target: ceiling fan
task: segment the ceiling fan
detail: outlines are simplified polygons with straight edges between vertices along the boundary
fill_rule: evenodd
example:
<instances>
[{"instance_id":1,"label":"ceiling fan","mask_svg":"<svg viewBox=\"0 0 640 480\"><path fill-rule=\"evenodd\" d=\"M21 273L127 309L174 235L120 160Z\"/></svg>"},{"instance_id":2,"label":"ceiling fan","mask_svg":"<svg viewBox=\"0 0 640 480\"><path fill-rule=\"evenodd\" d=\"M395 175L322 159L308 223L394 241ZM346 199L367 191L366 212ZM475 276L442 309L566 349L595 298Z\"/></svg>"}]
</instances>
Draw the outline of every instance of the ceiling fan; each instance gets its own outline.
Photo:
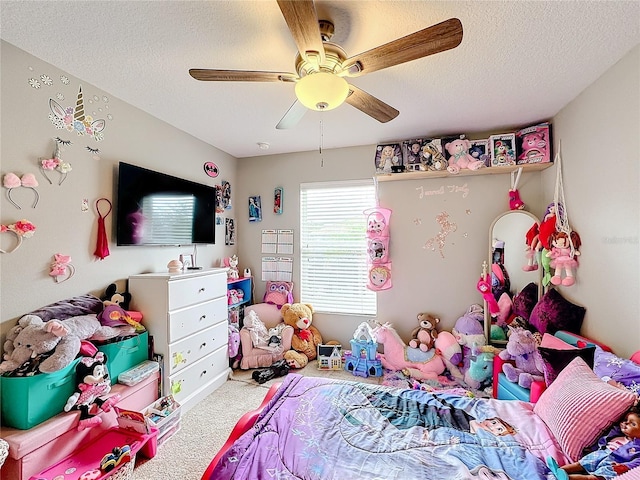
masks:
<instances>
[{"instance_id":1,"label":"ceiling fan","mask_svg":"<svg viewBox=\"0 0 640 480\"><path fill-rule=\"evenodd\" d=\"M278 4L298 49L295 64L296 73L260 71L205 69L189 69L190 76L198 80L207 81L283 82L296 84L295 89L297 99L277 125L278 129L291 128L301 119L307 109L320 111L333 109L345 102L382 123L388 122L398 116L399 111L368 93L347 82L344 77L356 77L454 48L461 44L463 33L460 19L452 18L351 57L338 45L330 42L334 29L333 23L327 20L318 20L313 0L278 0Z\"/></svg>"}]
</instances>

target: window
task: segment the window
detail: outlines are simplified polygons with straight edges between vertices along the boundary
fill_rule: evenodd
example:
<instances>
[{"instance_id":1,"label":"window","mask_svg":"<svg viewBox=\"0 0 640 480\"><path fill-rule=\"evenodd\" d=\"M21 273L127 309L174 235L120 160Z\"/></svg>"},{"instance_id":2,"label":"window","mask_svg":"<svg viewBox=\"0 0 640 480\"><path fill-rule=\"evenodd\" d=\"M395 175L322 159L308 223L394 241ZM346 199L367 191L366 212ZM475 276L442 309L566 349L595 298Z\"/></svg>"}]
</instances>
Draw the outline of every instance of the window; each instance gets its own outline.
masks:
<instances>
[{"instance_id":1,"label":"window","mask_svg":"<svg viewBox=\"0 0 640 480\"><path fill-rule=\"evenodd\" d=\"M376 294L367 288L368 278L367 257L366 218L363 212L367 209L375 207L375 188L372 180L352 182L330 182L301 184L300 200L301 204L300 234L301 252L301 277L300 294L302 302L313 304L314 311L328 313L376 315Z\"/></svg>"}]
</instances>

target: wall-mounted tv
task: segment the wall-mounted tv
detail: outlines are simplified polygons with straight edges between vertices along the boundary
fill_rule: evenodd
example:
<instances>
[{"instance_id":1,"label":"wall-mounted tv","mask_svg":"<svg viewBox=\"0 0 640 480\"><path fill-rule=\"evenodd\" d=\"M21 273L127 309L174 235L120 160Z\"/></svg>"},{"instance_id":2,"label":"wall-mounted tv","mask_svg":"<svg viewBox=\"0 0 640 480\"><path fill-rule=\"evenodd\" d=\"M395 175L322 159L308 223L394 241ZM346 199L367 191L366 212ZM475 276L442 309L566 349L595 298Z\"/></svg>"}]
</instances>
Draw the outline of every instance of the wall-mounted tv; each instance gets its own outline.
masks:
<instances>
[{"instance_id":1,"label":"wall-mounted tv","mask_svg":"<svg viewBox=\"0 0 640 480\"><path fill-rule=\"evenodd\" d=\"M168 175L126 163L120 161L118 169L116 223L116 240L118 246L139 245L170 245L215 244L215 212L216 192L214 187Z\"/></svg>"}]
</instances>

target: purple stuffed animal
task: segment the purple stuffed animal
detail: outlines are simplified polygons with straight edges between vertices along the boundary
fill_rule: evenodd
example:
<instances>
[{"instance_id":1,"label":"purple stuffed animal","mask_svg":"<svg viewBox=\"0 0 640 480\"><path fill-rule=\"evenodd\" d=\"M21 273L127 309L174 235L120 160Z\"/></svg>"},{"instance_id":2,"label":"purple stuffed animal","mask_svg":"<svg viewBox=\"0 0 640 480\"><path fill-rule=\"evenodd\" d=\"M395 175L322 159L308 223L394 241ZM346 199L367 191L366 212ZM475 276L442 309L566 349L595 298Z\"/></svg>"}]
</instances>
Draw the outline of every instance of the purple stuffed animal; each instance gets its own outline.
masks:
<instances>
[{"instance_id":1,"label":"purple stuffed animal","mask_svg":"<svg viewBox=\"0 0 640 480\"><path fill-rule=\"evenodd\" d=\"M524 388L530 388L531 384L534 380L544 380L543 371L543 361L538 349L538 345L533 334L528 330L521 328L514 328L510 327L510 333L506 349L499 353L500 358L507 361L514 361L515 365L508 363L503 364L503 373L510 382L517 383Z\"/></svg>"},{"instance_id":2,"label":"purple stuffed animal","mask_svg":"<svg viewBox=\"0 0 640 480\"><path fill-rule=\"evenodd\" d=\"M484 332L484 317L483 308L477 304L473 304L468 309L466 313L457 320L452 330L452 332L462 349L463 364L460 369L463 376L469 368L470 360L472 355L471 350L473 345L481 346L486 344L486 338Z\"/></svg>"}]
</instances>

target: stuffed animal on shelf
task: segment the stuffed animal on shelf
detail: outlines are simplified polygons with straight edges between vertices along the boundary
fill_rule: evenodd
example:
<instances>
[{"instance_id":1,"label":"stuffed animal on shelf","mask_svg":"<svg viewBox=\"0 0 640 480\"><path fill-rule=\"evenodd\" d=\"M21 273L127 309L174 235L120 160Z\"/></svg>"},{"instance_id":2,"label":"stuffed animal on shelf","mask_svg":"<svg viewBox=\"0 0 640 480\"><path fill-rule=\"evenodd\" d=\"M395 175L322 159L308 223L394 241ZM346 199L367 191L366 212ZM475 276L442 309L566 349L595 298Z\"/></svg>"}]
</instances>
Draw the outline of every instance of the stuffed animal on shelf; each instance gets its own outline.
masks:
<instances>
[{"instance_id":1,"label":"stuffed animal on shelf","mask_svg":"<svg viewBox=\"0 0 640 480\"><path fill-rule=\"evenodd\" d=\"M103 352L99 352L93 357L82 357L76 367L76 378L77 386L76 390L68 399L64 407L64 411L68 412L72 409L80 410L80 417L77 429L81 431L101 424L103 420L97 415L101 412L108 412L120 399L120 395L116 394L108 398L104 398L111 390L111 383L106 364L107 358Z\"/></svg>"},{"instance_id":2,"label":"stuffed animal on shelf","mask_svg":"<svg viewBox=\"0 0 640 480\"><path fill-rule=\"evenodd\" d=\"M509 327L510 331L506 348L499 353L499 357L506 361L511 361L516 364L506 363L503 366L503 373L510 382L517 383L524 388L530 388L531 384L534 380L544 380L543 371L543 361L538 349L538 344L532 332L526 329Z\"/></svg>"},{"instance_id":3,"label":"stuffed animal on shelf","mask_svg":"<svg viewBox=\"0 0 640 480\"><path fill-rule=\"evenodd\" d=\"M286 303L281 308L281 315L284 319L284 323L293 327L294 332L291 344L292 349L305 355L308 360L314 360L317 356L317 346L322 343L322 336L316 327L312 325L312 320L313 308L311 304L295 303Z\"/></svg>"},{"instance_id":4,"label":"stuffed animal on shelf","mask_svg":"<svg viewBox=\"0 0 640 480\"><path fill-rule=\"evenodd\" d=\"M570 233L562 232L555 232L551 238L552 249L545 254L550 260L549 266L554 269L554 274L549 281L554 285L570 286L575 284L574 271L578 264L579 249L581 245L581 241L577 232L571 231ZM561 278L564 271L565 277Z\"/></svg>"},{"instance_id":5,"label":"stuffed animal on shelf","mask_svg":"<svg viewBox=\"0 0 640 480\"><path fill-rule=\"evenodd\" d=\"M468 370L471 357L471 349L474 344L481 346L486 344L486 340L484 332L484 310L479 304L473 304L468 309L466 313L457 320L453 327L452 332L462 349L463 364L460 368L462 375Z\"/></svg>"},{"instance_id":6,"label":"stuffed animal on shelf","mask_svg":"<svg viewBox=\"0 0 640 480\"><path fill-rule=\"evenodd\" d=\"M82 341L92 338L96 335L106 338L114 338L120 334L120 329L101 325L95 315L87 315L72 317L62 321L54 320L43 322L41 318L35 315L25 315L19 321L17 326L13 327L7 335L8 340L5 344L5 351L4 360L0 365L0 373L10 372L22 366L31 359L41 355L43 359L37 368L40 372L47 373L58 371L67 366L74 360L80 351ZM44 358L50 351L51 354Z\"/></svg>"},{"instance_id":7,"label":"stuffed animal on shelf","mask_svg":"<svg viewBox=\"0 0 640 480\"><path fill-rule=\"evenodd\" d=\"M434 340L439 336L435 326L440 322L440 319L428 313L419 313L417 316L419 326L410 333L412 338L409 343L409 347L414 348L418 348L423 351L426 351L433 347Z\"/></svg>"},{"instance_id":8,"label":"stuffed animal on shelf","mask_svg":"<svg viewBox=\"0 0 640 480\"><path fill-rule=\"evenodd\" d=\"M461 169L477 170L485 166L483 162L475 158L468 152L471 147L471 142L467 139L461 138L452 141L445 144L445 148L450 155L447 170L453 174L458 174Z\"/></svg>"}]
</instances>

